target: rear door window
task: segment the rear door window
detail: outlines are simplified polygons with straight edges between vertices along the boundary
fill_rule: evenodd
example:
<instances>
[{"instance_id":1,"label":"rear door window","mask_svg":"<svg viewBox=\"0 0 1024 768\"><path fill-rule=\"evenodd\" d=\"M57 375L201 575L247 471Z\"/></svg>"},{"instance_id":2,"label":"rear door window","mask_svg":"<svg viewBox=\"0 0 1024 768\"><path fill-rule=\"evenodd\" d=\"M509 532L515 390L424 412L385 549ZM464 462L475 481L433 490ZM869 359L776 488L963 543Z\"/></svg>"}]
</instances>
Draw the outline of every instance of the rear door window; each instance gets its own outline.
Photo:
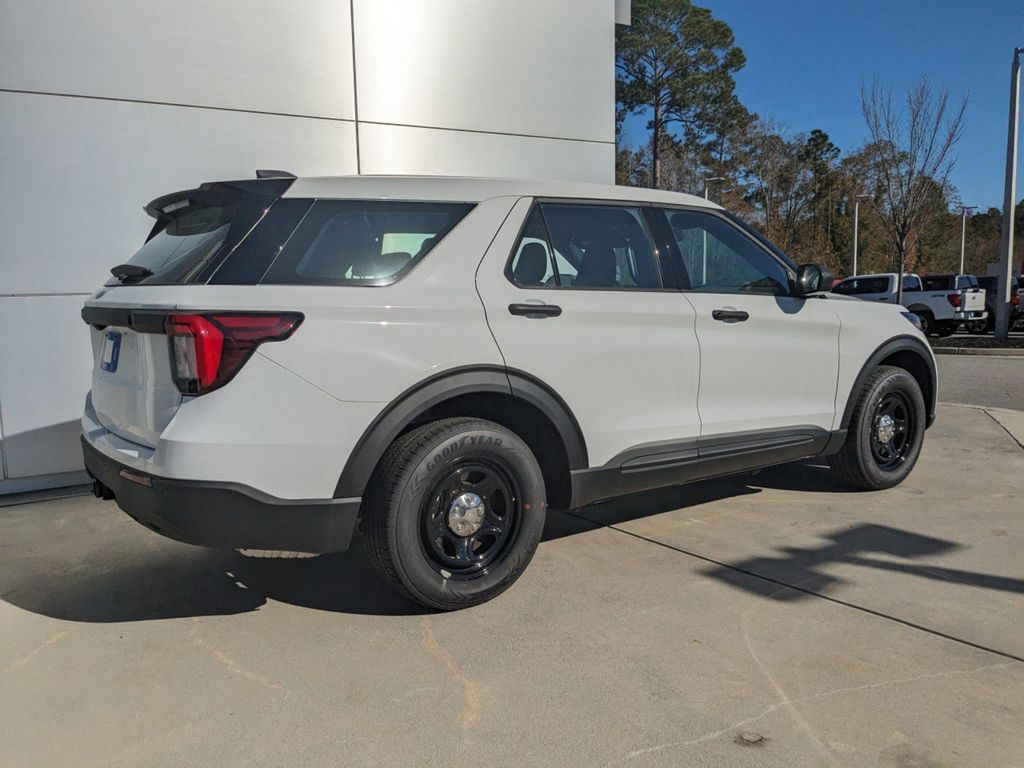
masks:
<instances>
[{"instance_id":1,"label":"rear door window","mask_svg":"<svg viewBox=\"0 0 1024 768\"><path fill-rule=\"evenodd\" d=\"M882 293L888 292L889 286L889 279L883 276L881 277L863 277L848 279L843 281L834 287L833 292L844 295L860 295Z\"/></svg>"},{"instance_id":2,"label":"rear door window","mask_svg":"<svg viewBox=\"0 0 1024 768\"><path fill-rule=\"evenodd\" d=\"M550 238L548 254L553 263L551 276L545 275L542 283L563 288L596 288L630 290L657 289L664 287L661 272L640 208L629 206L550 202L542 204L532 212L514 258L512 268L514 282L516 265L522 265L531 241L537 241L546 234ZM529 230L538 209L541 213L536 223L546 225L545 230ZM520 266L521 277L527 268Z\"/></svg>"},{"instance_id":3,"label":"rear door window","mask_svg":"<svg viewBox=\"0 0 1024 768\"><path fill-rule=\"evenodd\" d=\"M952 290L953 286L953 280L949 277L941 276L922 277L923 289L927 291L943 291Z\"/></svg>"},{"instance_id":4,"label":"rear door window","mask_svg":"<svg viewBox=\"0 0 1024 768\"><path fill-rule=\"evenodd\" d=\"M339 200L320 200L313 204L260 282L274 284L386 285L399 279L421 260L457 225L473 206L465 203L404 202Z\"/></svg>"}]
</instances>

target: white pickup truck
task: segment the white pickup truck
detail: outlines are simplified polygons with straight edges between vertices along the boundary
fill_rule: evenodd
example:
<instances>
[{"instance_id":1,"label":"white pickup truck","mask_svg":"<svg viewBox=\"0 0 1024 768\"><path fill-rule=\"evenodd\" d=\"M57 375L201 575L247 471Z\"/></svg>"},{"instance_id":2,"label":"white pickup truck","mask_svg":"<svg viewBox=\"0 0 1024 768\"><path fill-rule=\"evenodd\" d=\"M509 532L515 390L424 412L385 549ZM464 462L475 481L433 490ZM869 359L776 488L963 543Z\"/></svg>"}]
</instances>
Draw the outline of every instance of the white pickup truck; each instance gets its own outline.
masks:
<instances>
[{"instance_id":1,"label":"white pickup truck","mask_svg":"<svg viewBox=\"0 0 1024 768\"><path fill-rule=\"evenodd\" d=\"M922 278L914 274L905 274L903 278L903 306L919 316L925 335L948 336L955 332L960 323L985 319L987 315L985 304L985 291L978 286L976 277L969 275L941 275ZM841 281L832 288L832 292L871 301L897 303L897 275L893 273L852 276Z\"/></svg>"}]
</instances>

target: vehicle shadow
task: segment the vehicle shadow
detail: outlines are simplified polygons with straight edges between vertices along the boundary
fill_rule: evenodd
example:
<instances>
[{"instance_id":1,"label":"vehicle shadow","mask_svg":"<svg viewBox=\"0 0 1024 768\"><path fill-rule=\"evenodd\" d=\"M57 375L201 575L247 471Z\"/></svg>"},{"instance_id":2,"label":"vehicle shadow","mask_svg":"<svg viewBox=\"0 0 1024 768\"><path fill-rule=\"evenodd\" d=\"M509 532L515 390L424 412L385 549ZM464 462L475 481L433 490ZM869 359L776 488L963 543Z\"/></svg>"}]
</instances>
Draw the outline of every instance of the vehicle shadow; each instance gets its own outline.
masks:
<instances>
[{"instance_id":1,"label":"vehicle shadow","mask_svg":"<svg viewBox=\"0 0 1024 768\"><path fill-rule=\"evenodd\" d=\"M335 613L404 616L429 612L389 589L373 571L358 535L348 552L303 559L266 559L246 557L236 552L187 546L156 536L97 501L68 500L60 504L101 505L96 507L60 507L49 520L37 504L5 509L0 530L0 599L27 611L69 621L112 622L236 614L257 610L269 600ZM794 585L812 579L818 593L839 581L819 571L824 563L842 562L1005 591L1024 592L1024 581L957 570L877 559L872 554L911 558L951 551L962 545L895 529L866 524L828 534L824 545L809 549L783 548L777 556L755 558L708 568L704 573L741 589L781 600L797 600L808 596L751 574ZM848 492L820 462L811 461L635 495L569 512L550 511L544 533L545 542L674 510L774 488L809 493Z\"/></svg>"},{"instance_id":2,"label":"vehicle shadow","mask_svg":"<svg viewBox=\"0 0 1024 768\"><path fill-rule=\"evenodd\" d=\"M373 571L361 542L356 540L348 552L310 558L278 559L248 557L234 551L196 547L163 539L126 519L116 536L76 535L69 531L70 539L20 542L13 536L4 536L0 569L0 599L28 611L58 619L87 622L123 622L246 613L258 609L270 600L336 613L384 615L414 615L426 610L393 592Z\"/></svg>"}]
</instances>

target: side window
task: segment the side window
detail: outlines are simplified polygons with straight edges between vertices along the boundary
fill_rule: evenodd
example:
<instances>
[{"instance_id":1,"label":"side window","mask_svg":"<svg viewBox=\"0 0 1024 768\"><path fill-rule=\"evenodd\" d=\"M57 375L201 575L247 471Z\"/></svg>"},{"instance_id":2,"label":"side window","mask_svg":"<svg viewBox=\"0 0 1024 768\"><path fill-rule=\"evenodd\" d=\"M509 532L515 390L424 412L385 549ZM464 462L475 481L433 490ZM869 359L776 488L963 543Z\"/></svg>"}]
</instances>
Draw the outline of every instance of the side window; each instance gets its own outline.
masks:
<instances>
[{"instance_id":1,"label":"side window","mask_svg":"<svg viewBox=\"0 0 1024 768\"><path fill-rule=\"evenodd\" d=\"M508 270L508 275L516 285L525 287L555 285L554 273L545 225L539 207L534 205L528 217Z\"/></svg>"},{"instance_id":2,"label":"side window","mask_svg":"<svg viewBox=\"0 0 1024 768\"><path fill-rule=\"evenodd\" d=\"M903 292L919 292L922 290L921 279L915 276L904 276L903 281Z\"/></svg>"},{"instance_id":3,"label":"side window","mask_svg":"<svg viewBox=\"0 0 1024 768\"><path fill-rule=\"evenodd\" d=\"M664 287L655 253L648 235L641 210L636 207L610 205L543 203L539 207L547 227L555 267L554 282L561 288L589 288L654 289Z\"/></svg>"},{"instance_id":4,"label":"side window","mask_svg":"<svg viewBox=\"0 0 1024 768\"><path fill-rule=\"evenodd\" d=\"M689 280L689 290L713 293L743 293L783 295L790 293L790 273L776 258L732 224L715 215L698 211L678 210L664 210L665 214L683 260Z\"/></svg>"},{"instance_id":5,"label":"side window","mask_svg":"<svg viewBox=\"0 0 1024 768\"><path fill-rule=\"evenodd\" d=\"M341 200L320 200L313 204L261 281L273 284L386 285L398 279L427 254L472 209L471 205L460 203L435 203Z\"/></svg>"},{"instance_id":6,"label":"side window","mask_svg":"<svg viewBox=\"0 0 1024 768\"><path fill-rule=\"evenodd\" d=\"M857 291L857 280L845 280L834 286L832 292L843 295L855 295Z\"/></svg>"}]
</instances>

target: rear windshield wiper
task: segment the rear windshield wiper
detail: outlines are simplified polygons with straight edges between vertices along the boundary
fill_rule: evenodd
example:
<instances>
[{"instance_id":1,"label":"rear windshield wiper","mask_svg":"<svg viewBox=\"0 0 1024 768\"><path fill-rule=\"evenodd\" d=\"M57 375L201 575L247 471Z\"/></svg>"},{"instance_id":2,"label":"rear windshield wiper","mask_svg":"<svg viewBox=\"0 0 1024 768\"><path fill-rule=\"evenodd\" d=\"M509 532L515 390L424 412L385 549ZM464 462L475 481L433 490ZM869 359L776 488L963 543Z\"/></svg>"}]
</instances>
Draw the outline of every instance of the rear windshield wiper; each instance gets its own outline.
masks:
<instances>
[{"instance_id":1,"label":"rear windshield wiper","mask_svg":"<svg viewBox=\"0 0 1024 768\"><path fill-rule=\"evenodd\" d=\"M145 267L129 264L122 264L114 267L110 270L111 274L122 283L138 282L153 275L153 271Z\"/></svg>"}]
</instances>

